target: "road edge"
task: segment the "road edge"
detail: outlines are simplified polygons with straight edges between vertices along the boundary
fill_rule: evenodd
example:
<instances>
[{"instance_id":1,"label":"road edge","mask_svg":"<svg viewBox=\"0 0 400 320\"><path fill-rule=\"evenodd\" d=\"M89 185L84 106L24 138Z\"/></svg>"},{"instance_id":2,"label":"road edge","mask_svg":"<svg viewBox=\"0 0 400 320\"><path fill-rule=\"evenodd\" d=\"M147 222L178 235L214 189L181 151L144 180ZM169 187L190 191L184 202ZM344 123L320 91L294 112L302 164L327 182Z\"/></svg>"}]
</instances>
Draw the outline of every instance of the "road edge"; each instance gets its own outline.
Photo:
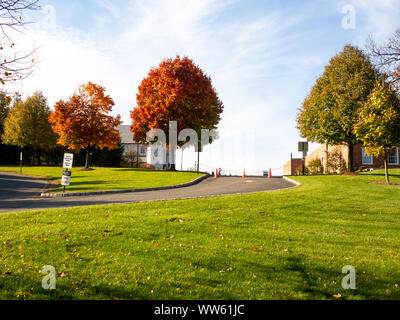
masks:
<instances>
[{"instance_id":1,"label":"road edge","mask_svg":"<svg viewBox=\"0 0 400 320\"><path fill-rule=\"evenodd\" d=\"M72 197L87 196L104 195L111 194L130 193L145 192L165 190L183 188L191 186L198 184L211 176L210 174L207 174L194 180L190 182L178 185L160 187L156 187L136 189L119 190L105 191L82 192L70 193L53 193L55 194L43 192L40 196L43 198L57 198Z\"/></svg>"},{"instance_id":2,"label":"road edge","mask_svg":"<svg viewBox=\"0 0 400 320\"><path fill-rule=\"evenodd\" d=\"M288 182L292 183L296 185L296 187L299 187L303 185L301 183L286 176L282 176L284 177L282 178Z\"/></svg>"}]
</instances>

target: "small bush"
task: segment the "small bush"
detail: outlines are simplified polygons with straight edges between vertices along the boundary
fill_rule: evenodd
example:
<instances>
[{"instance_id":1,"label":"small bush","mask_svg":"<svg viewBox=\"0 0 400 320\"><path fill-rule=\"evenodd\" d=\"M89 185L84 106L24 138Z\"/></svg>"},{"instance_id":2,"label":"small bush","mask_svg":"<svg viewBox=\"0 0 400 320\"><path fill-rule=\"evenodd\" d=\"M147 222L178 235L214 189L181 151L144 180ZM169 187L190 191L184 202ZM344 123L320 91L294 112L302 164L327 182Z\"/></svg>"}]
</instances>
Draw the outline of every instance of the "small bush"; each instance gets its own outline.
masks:
<instances>
[{"instance_id":1,"label":"small bush","mask_svg":"<svg viewBox=\"0 0 400 320\"><path fill-rule=\"evenodd\" d=\"M323 173L323 165L321 159L317 158L316 158L311 161L310 160L309 166L309 170L312 175L320 174Z\"/></svg>"},{"instance_id":2,"label":"small bush","mask_svg":"<svg viewBox=\"0 0 400 320\"><path fill-rule=\"evenodd\" d=\"M303 175L303 165L299 166L301 167L298 167L296 171L297 175ZM308 175L310 171L309 172L309 168L305 167L304 170L304 174L307 175Z\"/></svg>"}]
</instances>

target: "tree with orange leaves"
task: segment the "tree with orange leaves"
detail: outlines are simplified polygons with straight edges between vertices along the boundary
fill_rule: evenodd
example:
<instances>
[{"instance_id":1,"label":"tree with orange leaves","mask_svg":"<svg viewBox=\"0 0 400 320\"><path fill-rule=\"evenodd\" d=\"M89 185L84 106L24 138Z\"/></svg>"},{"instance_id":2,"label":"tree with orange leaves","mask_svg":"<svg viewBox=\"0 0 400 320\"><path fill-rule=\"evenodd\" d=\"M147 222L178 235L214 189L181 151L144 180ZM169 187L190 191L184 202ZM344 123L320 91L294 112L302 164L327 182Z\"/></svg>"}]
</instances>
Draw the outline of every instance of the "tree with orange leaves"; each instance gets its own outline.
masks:
<instances>
[{"instance_id":1,"label":"tree with orange leaves","mask_svg":"<svg viewBox=\"0 0 400 320\"><path fill-rule=\"evenodd\" d=\"M80 87L78 91L67 101L60 100L56 103L54 112L50 115L49 120L52 125L53 131L59 135L58 143L69 148L71 150L78 152L82 150L86 150L86 161L85 168L89 170L89 152L91 148L97 148L102 149L107 148L111 150L117 148L120 138L119 131L115 128L121 124L120 115L114 117L109 114L112 110L114 103L113 99L105 93L105 88L90 82Z\"/></svg>"},{"instance_id":2,"label":"tree with orange leaves","mask_svg":"<svg viewBox=\"0 0 400 320\"><path fill-rule=\"evenodd\" d=\"M137 103L138 107L131 112L132 124L131 130L136 140L144 142L148 131L154 129L162 129L168 136L169 128L169 121L177 121L178 125L178 131L189 128L195 130L199 136L202 129L206 129L211 130L216 128L221 118L221 114L223 111L223 104L219 99L215 89L212 85L211 78L204 73L192 60L187 57L181 59L178 55L175 59L168 59L163 61L158 68L153 68L139 86L139 92L137 95Z\"/></svg>"}]
</instances>

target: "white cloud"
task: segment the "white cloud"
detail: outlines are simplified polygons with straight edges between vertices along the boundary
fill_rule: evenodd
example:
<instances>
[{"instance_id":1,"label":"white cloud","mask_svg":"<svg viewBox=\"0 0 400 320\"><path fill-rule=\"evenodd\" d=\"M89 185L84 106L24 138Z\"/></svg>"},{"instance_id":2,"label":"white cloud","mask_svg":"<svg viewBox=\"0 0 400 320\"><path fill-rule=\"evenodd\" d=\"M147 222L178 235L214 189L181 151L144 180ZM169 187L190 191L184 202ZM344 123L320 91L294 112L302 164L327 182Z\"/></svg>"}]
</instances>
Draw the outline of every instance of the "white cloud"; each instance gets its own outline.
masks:
<instances>
[{"instance_id":1,"label":"white cloud","mask_svg":"<svg viewBox=\"0 0 400 320\"><path fill-rule=\"evenodd\" d=\"M248 16L240 15L233 20L224 13L236 5L236 1L199 0L142 0L125 2L123 6L107 0L96 0L99 10L94 18L95 26L87 31L80 31L70 27L51 30L37 26L30 35L38 43L43 43L39 68L32 77L23 82L21 89L27 93L40 89L48 96L51 104L61 98L67 98L78 86L90 80L104 86L116 102L115 113L120 113L125 123L130 124L129 112L136 104L136 92L138 86L151 67L156 66L164 58L177 55L188 55L212 77L213 83L225 105L225 110L221 124L221 140L215 144L215 148L228 145L232 134L240 128L254 130L256 137L255 144L257 159L250 170L262 170L270 167L279 168L296 146L297 133L293 126L300 95L305 96L304 82L309 82L310 70L318 66L323 70L324 61L311 49L300 55L298 50L308 35L307 31L297 27L308 17L300 11L294 14L278 9ZM236 151L234 164L227 161L226 166L241 167L243 155ZM381 10L383 17L389 6L395 10L395 1L385 0L385 9ZM387 30L388 26L380 20L374 23L377 30ZM372 10L365 4L360 4L360 8L372 17ZM193 166L192 156L188 155L185 164ZM225 166L220 158L210 165ZM213 157L209 154L202 157L208 161ZM64 13L57 11L58 17Z\"/></svg>"}]
</instances>

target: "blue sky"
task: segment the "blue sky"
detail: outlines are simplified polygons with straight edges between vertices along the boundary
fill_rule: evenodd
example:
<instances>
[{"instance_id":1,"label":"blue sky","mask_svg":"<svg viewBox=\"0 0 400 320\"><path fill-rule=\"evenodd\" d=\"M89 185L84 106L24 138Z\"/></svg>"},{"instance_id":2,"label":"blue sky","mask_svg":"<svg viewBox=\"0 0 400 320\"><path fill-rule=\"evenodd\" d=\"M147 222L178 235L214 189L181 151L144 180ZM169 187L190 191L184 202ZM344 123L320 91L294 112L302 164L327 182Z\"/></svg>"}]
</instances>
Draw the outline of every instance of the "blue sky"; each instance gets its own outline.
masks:
<instances>
[{"instance_id":1,"label":"blue sky","mask_svg":"<svg viewBox=\"0 0 400 320\"><path fill-rule=\"evenodd\" d=\"M31 17L36 21L27 32L23 41L27 45L41 45L39 57L41 62L33 76L19 85L18 89L28 94L41 89L49 98L50 105L60 98L66 98L81 84L90 80L105 86L116 102L115 113L120 114L126 125L130 123L129 113L136 104L135 96L138 86L151 67L159 64L162 59L176 55L189 56L212 77L213 83L225 105L225 111L219 128L221 139L206 150L202 156L203 169L219 167L232 171L241 171L244 167L250 172L258 173L270 167L279 170L288 159L292 151L296 157L297 142L299 138L295 125L297 109L331 57L340 51L347 42L363 47L368 36L372 35L378 40L386 40L400 25L400 0L305 1L231 0L152 0L112 1L102 0L70 1L55 0L41 2L44 10ZM356 17L355 30L342 28L343 7L351 5L355 9ZM193 152L187 151L184 155L184 167L192 167L196 158Z\"/></svg>"}]
</instances>

